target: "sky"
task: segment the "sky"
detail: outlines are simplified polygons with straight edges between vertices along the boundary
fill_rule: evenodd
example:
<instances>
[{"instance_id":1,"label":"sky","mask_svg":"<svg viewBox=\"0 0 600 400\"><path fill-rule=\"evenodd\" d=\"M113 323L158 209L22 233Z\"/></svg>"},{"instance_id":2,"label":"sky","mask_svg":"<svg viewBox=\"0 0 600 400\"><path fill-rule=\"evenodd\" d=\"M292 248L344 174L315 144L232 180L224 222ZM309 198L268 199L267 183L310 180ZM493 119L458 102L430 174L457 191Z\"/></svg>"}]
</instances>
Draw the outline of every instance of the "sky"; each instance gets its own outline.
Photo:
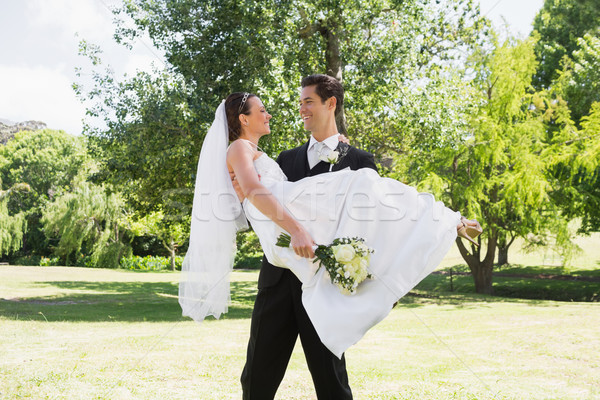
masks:
<instances>
[{"instance_id":1,"label":"sky","mask_svg":"<svg viewBox=\"0 0 600 400\"><path fill-rule=\"evenodd\" d=\"M60 129L72 134L80 134L85 116L85 107L76 96L72 88L73 82L77 81L88 87L92 83L88 74L91 70L88 60L78 54L78 46L81 39L100 46L103 52L101 57L105 65L110 65L118 77L126 74L130 76L141 70L150 71L152 63L161 66L160 51L153 49L149 37L144 37L136 41L131 50L115 43L113 37L114 29L112 8L121 4L122 0L0 0L0 119L18 122L33 120L45 122L50 129ZM514 35L525 37L530 33L533 19L545 0L479 0L482 15L489 17L497 28L507 23L509 31ZM84 75L78 79L75 73L75 67L83 67Z\"/></svg>"}]
</instances>

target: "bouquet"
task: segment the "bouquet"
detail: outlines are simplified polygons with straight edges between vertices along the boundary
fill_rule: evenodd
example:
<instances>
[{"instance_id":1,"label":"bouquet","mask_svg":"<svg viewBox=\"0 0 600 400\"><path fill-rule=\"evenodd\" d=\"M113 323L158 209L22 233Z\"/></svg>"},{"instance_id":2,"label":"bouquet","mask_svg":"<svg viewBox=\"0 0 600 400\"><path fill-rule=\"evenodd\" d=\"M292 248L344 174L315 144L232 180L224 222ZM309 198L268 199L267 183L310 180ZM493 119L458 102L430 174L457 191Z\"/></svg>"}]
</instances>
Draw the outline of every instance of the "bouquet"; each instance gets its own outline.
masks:
<instances>
[{"instance_id":1,"label":"bouquet","mask_svg":"<svg viewBox=\"0 0 600 400\"><path fill-rule=\"evenodd\" d=\"M315 251L315 258L313 262L318 259L320 264L319 268L324 267L330 278L332 283L338 286L343 294L353 295L360 283L366 279L373 279L368 270L370 255L375 251L364 244L364 239L355 237L356 238L336 238L331 245L318 245ZM290 247L291 236L283 232L278 239L276 245L282 247Z\"/></svg>"}]
</instances>

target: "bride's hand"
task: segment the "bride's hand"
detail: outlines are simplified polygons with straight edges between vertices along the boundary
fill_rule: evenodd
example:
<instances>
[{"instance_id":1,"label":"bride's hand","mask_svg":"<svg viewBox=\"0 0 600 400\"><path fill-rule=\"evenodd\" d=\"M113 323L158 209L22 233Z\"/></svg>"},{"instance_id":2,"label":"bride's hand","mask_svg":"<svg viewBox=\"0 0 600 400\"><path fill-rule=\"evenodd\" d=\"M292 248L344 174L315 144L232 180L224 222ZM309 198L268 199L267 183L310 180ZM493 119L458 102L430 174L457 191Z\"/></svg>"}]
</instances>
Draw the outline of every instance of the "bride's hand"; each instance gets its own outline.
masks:
<instances>
[{"instance_id":1,"label":"bride's hand","mask_svg":"<svg viewBox=\"0 0 600 400\"><path fill-rule=\"evenodd\" d=\"M307 258L314 258L314 253L313 246L316 244L311 236L304 228L300 228L298 231L291 235L291 240L290 245L294 250L295 253L299 256Z\"/></svg>"},{"instance_id":2,"label":"bride's hand","mask_svg":"<svg viewBox=\"0 0 600 400\"><path fill-rule=\"evenodd\" d=\"M343 134L340 134L338 137L339 142L344 142L342 143L348 144L350 143L348 138Z\"/></svg>"}]
</instances>

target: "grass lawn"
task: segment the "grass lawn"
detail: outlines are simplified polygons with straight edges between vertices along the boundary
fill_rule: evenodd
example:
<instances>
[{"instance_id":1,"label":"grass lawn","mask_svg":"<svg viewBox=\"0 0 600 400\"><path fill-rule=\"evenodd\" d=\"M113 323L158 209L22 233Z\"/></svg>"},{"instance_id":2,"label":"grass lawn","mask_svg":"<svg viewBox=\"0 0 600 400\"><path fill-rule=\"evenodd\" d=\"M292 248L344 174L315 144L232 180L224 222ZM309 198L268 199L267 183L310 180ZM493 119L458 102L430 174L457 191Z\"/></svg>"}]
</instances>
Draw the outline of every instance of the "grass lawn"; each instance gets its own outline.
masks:
<instances>
[{"instance_id":1,"label":"grass lawn","mask_svg":"<svg viewBox=\"0 0 600 400\"><path fill-rule=\"evenodd\" d=\"M244 362L258 271L234 271L232 278L232 301L229 313L222 320L209 320L200 325L181 317L176 297L178 273L51 267L0 266L0 398L101 399L241 399L239 378ZM447 276L431 275L378 325L346 353L350 382L356 399L600 399L600 303L596 302L559 301L480 296L469 293L469 277L455 277L455 292L449 292ZM278 399L315 399L314 390L299 343L278 394ZM563 281L530 279L542 282L549 294L578 292L577 284L592 294L600 291L600 282L567 282L575 286L565 289ZM599 257L592 256L589 263L568 269L573 274L598 276L593 270ZM533 271L566 272L563 267L527 260ZM527 293L527 282L503 283L499 278L496 288L513 287ZM448 267L458 263L452 252L441 267ZM500 271L523 271L529 268L514 266ZM519 264L526 257L536 257L528 254L513 258Z\"/></svg>"}]
</instances>

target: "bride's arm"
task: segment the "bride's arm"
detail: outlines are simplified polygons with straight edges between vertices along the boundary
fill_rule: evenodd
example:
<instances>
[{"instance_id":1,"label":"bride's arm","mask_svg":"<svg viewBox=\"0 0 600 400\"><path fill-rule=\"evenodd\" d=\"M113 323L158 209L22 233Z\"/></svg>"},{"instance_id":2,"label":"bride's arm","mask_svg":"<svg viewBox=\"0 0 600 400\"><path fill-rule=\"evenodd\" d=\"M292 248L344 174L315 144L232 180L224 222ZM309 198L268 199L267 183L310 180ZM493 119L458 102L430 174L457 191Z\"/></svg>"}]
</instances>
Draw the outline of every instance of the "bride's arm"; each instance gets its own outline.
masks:
<instances>
[{"instance_id":1,"label":"bride's arm","mask_svg":"<svg viewBox=\"0 0 600 400\"><path fill-rule=\"evenodd\" d=\"M310 235L299 222L294 219L285 209L267 188L261 183L259 179L253 163L253 151L244 143L240 141L233 143L230 147L227 156L227 162L234 172L235 176L244 195L259 211L291 235L291 245L298 256L311 258L315 256L312 248L314 241Z\"/></svg>"}]
</instances>

